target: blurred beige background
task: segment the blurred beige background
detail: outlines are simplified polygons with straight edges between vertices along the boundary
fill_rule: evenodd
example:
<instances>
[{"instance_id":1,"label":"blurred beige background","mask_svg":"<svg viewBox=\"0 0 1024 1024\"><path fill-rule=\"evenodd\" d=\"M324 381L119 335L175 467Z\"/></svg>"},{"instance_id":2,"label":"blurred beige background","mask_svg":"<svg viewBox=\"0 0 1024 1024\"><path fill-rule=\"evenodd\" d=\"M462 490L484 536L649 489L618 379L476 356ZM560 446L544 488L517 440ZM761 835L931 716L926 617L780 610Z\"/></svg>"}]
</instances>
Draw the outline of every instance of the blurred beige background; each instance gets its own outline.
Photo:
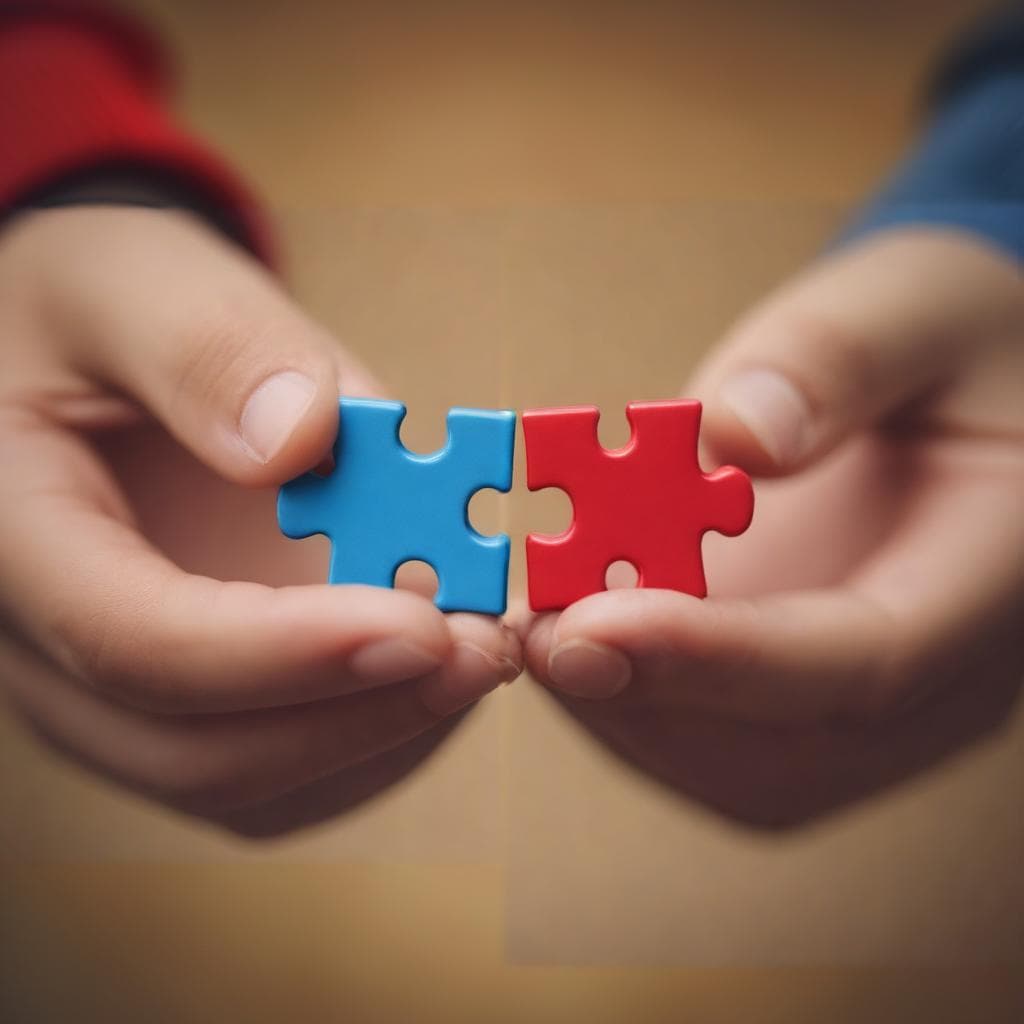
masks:
<instances>
[{"instance_id":1,"label":"blurred beige background","mask_svg":"<svg viewBox=\"0 0 1024 1024\"><path fill-rule=\"evenodd\" d=\"M0 1016L4 1021L638 1021L1013 1021L1024 1019L1024 822L1020 813L1024 723L1016 722L940 767L799 830L755 832L666 792L619 764L524 679L487 701L420 772L357 813L291 838L250 845L152 809L60 764L0 717L0 848L3 857ZM670 395L731 319L814 252L909 138L920 79L944 41L984 5L963 0L568 4L257 3L150 0L140 4L182 59L182 112L249 174L277 217L296 294L374 366L410 406L408 441L423 450L440 444L448 405L513 406L594 402L608 411L601 438L622 438L626 400ZM557 529L568 503L519 491L510 500L484 494L472 507L478 524L512 532L517 559L525 529Z\"/></svg>"}]
</instances>

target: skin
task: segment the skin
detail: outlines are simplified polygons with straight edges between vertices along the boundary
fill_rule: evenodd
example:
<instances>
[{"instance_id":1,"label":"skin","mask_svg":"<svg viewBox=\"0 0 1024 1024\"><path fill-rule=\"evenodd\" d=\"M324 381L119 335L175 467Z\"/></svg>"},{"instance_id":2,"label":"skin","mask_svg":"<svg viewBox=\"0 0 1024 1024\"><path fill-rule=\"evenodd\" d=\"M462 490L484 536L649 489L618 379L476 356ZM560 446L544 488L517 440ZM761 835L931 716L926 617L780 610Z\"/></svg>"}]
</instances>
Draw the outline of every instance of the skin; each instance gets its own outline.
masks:
<instances>
[{"instance_id":1,"label":"skin","mask_svg":"<svg viewBox=\"0 0 1024 1024\"><path fill-rule=\"evenodd\" d=\"M273 487L322 461L334 436L336 393L379 395L380 387L323 329L308 320L254 262L186 213L90 207L23 215L0 234L0 459L0 685L29 726L61 752L148 797L252 836L272 835L338 814L407 774L437 746L470 704L521 670L520 639L500 623L476 615L443 616L418 594L321 586L323 551L281 539L273 522ZM630 762L687 795L741 821L771 827L797 824L919 770L999 726L1012 706L1024 675L1024 402L1024 291L1018 264L963 234L921 230L881 234L822 261L771 296L716 347L685 393L704 399L708 464L733 461L760 476L754 527L741 539L706 544L712 598L620 589L588 598L559 615L517 619L532 673L579 721ZM245 435L252 396L281 371L312 380L309 403L277 446L280 421ZM771 410L744 407L730 381L750 370L782 374ZM179 513L182 494L202 513L202 532ZM359 656L376 641L393 642L368 660ZM394 641L420 652L416 667Z\"/></svg>"},{"instance_id":2,"label":"skin","mask_svg":"<svg viewBox=\"0 0 1024 1024\"><path fill-rule=\"evenodd\" d=\"M0 330L4 369L0 384L0 681L12 705L43 739L89 768L162 803L247 834L270 835L343 811L400 778L431 752L467 706L522 670L519 637L494 618L442 614L420 593L322 585L323 552L279 537L273 507L275 486L324 461L337 429L337 394L380 395L380 386L328 333L301 313L262 267L187 212L92 206L25 213L0 234ZM282 372L291 383L293 417L282 417L279 403L251 400ZM202 514L203 531L181 509Z\"/></svg>"},{"instance_id":3,"label":"skin","mask_svg":"<svg viewBox=\"0 0 1024 1024\"><path fill-rule=\"evenodd\" d=\"M796 825L911 774L993 730L1006 719L1024 679L1024 283L1018 263L962 233L903 229L877 235L821 261L764 301L715 348L684 393L703 399L707 464L736 463L764 479L756 484L755 524L742 539L704 542L711 596L704 601L666 591L617 589L586 598L562 613L520 619L530 671L578 720L628 761L679 791L745 823L772 828ZM751 371L762 395L765 372L773 374L770 402L750 402L750 387L732 383Z\"/></svg>"}]
</instances>

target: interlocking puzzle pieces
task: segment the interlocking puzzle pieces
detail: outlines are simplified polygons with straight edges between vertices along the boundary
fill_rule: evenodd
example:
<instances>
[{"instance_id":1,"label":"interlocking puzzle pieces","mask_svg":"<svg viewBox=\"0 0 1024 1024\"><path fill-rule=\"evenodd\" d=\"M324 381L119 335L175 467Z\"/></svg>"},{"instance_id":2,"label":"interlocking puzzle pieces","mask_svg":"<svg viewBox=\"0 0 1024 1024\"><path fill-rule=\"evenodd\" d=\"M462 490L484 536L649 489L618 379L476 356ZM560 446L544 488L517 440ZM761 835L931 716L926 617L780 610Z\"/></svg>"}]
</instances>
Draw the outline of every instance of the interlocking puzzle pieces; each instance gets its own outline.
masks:
<instances>
[{"instance_id":1,"label":"interlocking puzzle pieces","mask_svg":"<svg viewBox=\"0 0 1024 1024\"><path fill-rule=\"evenodd\" d=\"M411 453L398 436L407 409L402 403L361 399L341 399L339 435L334 447L335 469L327 477L307 474L281 487L278 500L278 522L286 536L297 539L323 533L332 541L329 582L393 586L396 571L403 562L419 559L432 565L440 581L435 603L442 611L472 611L500 615L506 608L510 542L507 535L482 536L469 524L468 503L475 492L486 487L506 492L511 488L515 419L515 412L454 408L447 413L448 439L444 448L427 456Z\"/></svg>"},{"instance_id":2,"label":"interlocking puzzle pieces","mask_svg":"<svg viewBox=\"0 0 1024 1024\"><path fill-rule=\"evenodd\" d=\"M597 429L600 411L595 407L530 410L522 413L527 456L527 484L531 491L553 486L565 490L573 502L573 520L567 531L558 536L528 535L526 542L529 601L533 611L560 610L584 596L604 590L607 568L617 560L629 561L639 573L638 586L671 589L703 597L707 594L701 554L702 535L710 529L733 537L747 529L753 514L753 490L748 476L740 470L729 466L707 475L700 469L697 452L701 406L696 400L630 403L625 412L633 430L630 442L621 449L609 451L600 444Z\"/></svg>"}]
</instances>

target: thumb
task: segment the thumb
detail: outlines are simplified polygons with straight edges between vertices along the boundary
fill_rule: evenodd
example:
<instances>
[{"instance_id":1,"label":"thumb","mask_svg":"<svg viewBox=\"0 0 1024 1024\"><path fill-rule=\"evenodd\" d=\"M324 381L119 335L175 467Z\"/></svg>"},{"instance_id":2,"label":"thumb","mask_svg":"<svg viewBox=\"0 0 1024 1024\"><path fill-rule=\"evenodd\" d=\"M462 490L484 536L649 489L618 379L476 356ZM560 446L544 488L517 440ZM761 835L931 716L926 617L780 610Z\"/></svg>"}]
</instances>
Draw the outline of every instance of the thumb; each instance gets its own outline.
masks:
<instances>
[{"instance_id":1,"label":"thumb","mask_svg":"<svg viewBox=\"0 0 1024 1024\"><path fill-rule=\"evenodd\" d=\"M145 405L183 445L225 478L256 487L282 482L316 465L328 451L336 433L338 393L351 368L336 342L294 306L262 268L186 215L130 209L87 210L63 212L61 260L47 269L46 297L69 361L90 375L123 391ZM89 255L97 236L104 238L104 260L97 261Z\"/></svg>"},{"instance_id":2,"label":"thumb","mask_svg":"<svg viewBox=\"0 0 1024 1024\"><path fill-rule=\"evenodd\" d=\"M964 361L977 355L980 347L1005 339L1021 322L1024 300L1020 267L1008 257L963 234L932 229L901 230L877 235L826 258L773 295L740 322L704 363L692 388L705 400L703 439L717 459L738 463L757 475L783 475L817 461L853 433L878 422L950 380Z\"/></svg>"}]
</instances>

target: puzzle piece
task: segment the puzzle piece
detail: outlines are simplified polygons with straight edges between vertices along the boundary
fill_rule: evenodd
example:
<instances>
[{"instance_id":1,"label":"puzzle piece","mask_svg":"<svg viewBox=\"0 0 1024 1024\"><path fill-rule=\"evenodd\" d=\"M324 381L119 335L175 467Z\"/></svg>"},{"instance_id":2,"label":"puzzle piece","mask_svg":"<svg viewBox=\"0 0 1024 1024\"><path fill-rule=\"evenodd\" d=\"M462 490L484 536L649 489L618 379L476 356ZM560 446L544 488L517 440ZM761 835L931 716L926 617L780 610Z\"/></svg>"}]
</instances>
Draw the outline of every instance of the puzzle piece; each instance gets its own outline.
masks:
<instances>
[{"instance_id":1,"label":"puzzle piece","mask_svg":"<svg viewBox=\"0 0 1024 1024\"><path fill-rule=\"evenodd\" d=\"M594 407L531 410L522 413L527 455L527 481L530 491L552 486L566 490L573 502L574 519L566 532L558 536L528 535L526 542L529 600L533 611L558 610L587 595L605 590L605 575L610 564L621 559L632 563L639 573L638 586L671 589L703 597L707 594L701 555L701 536L712 529L732 537L745 531L753 515L753 492L749 478L740 470L729 466L707 475L700 469L697 453L701 406L697 401L666 401L627 404L626 415L633 429L629 444L612 452L600 446L597 429L600 412Z\"/></svg>"},{"instance_id":2,"label":"puzzle piece","mask_svg":"<svg viewBox=\"0 0 1024 1024\"><path fill-rule=\"evenodd\" d=\"M295 539L323 533L331 540L330 583L357 583L391 587L400 564L419 559L432 565L440 581L435 603L443 611L473 611L500 615L506 608L510 541L506 535L482 536L469 525L468 504L474 492L486 487L508 492L511 485L515 421L515 412L452 408L447 415L448 439L444 448L426 456L407 451L398 435L407 409L402 403L359 399L341 399L339 437L334 446L335 470L327 477L306 474L280 488L277 516L282 533Z\"/></svg>"}]
</instances>

